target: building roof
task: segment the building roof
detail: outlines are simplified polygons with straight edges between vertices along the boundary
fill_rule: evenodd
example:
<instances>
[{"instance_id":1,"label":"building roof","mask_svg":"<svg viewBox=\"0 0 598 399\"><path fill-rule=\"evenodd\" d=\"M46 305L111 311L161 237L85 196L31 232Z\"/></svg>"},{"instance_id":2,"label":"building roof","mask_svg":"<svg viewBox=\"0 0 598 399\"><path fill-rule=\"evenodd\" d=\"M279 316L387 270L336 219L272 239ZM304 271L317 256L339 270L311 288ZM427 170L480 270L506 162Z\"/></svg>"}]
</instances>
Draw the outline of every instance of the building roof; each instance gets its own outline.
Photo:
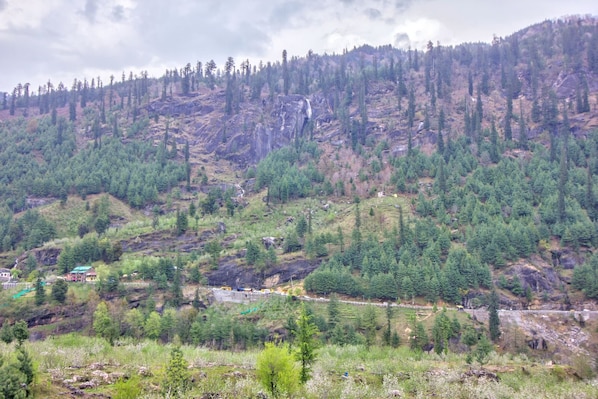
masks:
<instances>
[{"instance_id":1,"label":"building roof","mask_svg":"<svg viewBox=\"0 0 598 399\"><path fill-rule=\"evenodd\" d=\"M75 274L82 274L86 273L92 269L92 266L78 266L74 268L70 273Z\"/></svg>"},{"instance_id":2,"label":"building roof","mask_svg":"<svg viewBox=\"0 0 598 399\"><path fill-rule=\"evenodd\" d=\"M10 273L10 270L5 268L0 268L0 273Z\"/></svg>"}]
</instances>

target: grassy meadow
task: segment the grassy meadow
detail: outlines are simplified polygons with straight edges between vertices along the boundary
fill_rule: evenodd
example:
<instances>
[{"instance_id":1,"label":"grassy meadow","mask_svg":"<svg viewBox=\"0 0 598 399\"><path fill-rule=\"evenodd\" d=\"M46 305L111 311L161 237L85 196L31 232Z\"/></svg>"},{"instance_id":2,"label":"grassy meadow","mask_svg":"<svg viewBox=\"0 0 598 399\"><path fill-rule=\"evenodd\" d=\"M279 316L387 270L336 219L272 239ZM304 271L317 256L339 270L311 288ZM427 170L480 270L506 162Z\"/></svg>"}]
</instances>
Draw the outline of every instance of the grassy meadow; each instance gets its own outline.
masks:
<instances>
[{"instance_id":1,"label":"grassy meadow","mask_svg":"<svg viewBox=\"0 0 598 399\"><path fill-rule=\"evenodd\" d=\"M465 356L454 354L440 355L414 352L403 346L396 349L380 347L346 346L326 346L320 348L311 379L288 397L297 398L353 398L357 399L398 397L407 398L594 398L598 395L598 380L581 380L574 368L533 362L524 355L519 356L491 354L486 365L466 364ZM85 387L86 394L101 394L116 398L163 398L160 387L164 379L172 345L164 345L151 341L118 341L113 348L105 340L74 334L69 334L26 344L38 372L34 388L34 397L55 398L64 397L65 390ZM188 363L192 382L186 397L207 398L261 398L268 397L255 376L255 364L259 350L235 352L210 350L199 347L182 346L184 357ZM0 344L0 354L9 357L14 345Z\"/></svg>"}]
</instances>

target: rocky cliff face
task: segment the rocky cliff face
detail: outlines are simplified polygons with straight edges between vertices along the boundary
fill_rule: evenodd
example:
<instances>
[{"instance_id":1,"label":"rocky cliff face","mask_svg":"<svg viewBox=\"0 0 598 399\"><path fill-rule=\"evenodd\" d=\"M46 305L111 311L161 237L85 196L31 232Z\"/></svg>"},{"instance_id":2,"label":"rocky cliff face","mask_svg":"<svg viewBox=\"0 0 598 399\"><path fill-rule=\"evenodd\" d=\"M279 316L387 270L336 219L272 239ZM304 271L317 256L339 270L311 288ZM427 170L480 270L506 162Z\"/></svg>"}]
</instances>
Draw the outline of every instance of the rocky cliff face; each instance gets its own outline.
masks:
<instances>
[{"instance_id":1,"label":"rocky cliff face","mask_svg":"<svg viewBox=\"0 0 598 399\"><path fill-rule=\"evenodd\" d=\"M280 96L271 102L266 100L262 101L261 106L231 117L227 120L218 135L221 140L221 144L213 143L214 151L217 156L230 160L242 167L257 163L273 150L283 147L291 143L296 139L307 136L315 114L326 115L326 109L320 106L321 102L316 102L318 109L314 110L311 100L307 97L299 95L290 95L288 96Z\"/></svg>"},{"instance_id":2,"label":"rocky cliff face","mask_svg":"<svg viewBox=\"0 0 598 399\"><path fill-rule=\"evenodd\" d=\"M203 154L213 154L219 158L229 160L243 168L258 162L273 150L287 145L299 137L306 137L313 133L313 127L322 120L328 121L333 118L327 99L320 95L307 96L297 95L278 96L272 100L264 98L261 102L247 101L241 103L239 112L228 116L224 112L221 91L197 93L189 98L173 100L172 98L154 101L146 107L148 114L163 118L166 122L154 126L154 135L156 140L163 136L167 122L169 131L179 145L188 142L192 149L196 149Z\"/></svg>"}]
</instances>

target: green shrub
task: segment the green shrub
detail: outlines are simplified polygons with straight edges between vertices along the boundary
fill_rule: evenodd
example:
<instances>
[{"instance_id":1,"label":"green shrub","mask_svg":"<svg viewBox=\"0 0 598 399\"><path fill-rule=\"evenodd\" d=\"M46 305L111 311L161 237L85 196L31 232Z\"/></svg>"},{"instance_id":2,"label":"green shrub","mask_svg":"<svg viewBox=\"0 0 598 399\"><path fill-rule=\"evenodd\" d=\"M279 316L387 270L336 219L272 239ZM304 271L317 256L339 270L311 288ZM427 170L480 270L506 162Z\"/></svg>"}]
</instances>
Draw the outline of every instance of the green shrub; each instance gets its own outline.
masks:
<instances>
[{"instance_id":1,"label":"green shrub","mask_svg":"<svg viewBox=\"0 0 598 399\"><path fill-rule=\"evenodd\" d=\"M137 398L141 395L142 391L141 385L139 377L135 376L128 379L119 379L115 384L115 392L113 396L112 395L113 399L133 399Z\"/></svg>"}]
</instances>

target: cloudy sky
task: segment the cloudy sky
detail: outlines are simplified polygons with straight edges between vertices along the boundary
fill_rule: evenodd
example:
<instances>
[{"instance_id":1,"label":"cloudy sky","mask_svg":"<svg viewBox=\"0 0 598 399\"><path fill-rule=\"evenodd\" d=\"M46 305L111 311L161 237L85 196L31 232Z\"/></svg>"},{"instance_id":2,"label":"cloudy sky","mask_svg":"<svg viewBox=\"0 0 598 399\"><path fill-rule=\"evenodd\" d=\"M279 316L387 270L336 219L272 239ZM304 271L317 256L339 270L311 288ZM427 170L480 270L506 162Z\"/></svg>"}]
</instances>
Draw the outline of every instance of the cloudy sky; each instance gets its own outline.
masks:
<instances>
[{"instance_id":1,"label":"cloudy sky","mask_svg":"<svg viewBox=\"0 0 598 399\"><path fill-rule=\"evenodd\" d=\"M280 60L283 48L291 55L304 56L311 48L315 53L338 52L363 44L379 45L392 44L400 48L423 48L428 40L446 45L475 41L491 42L493 34L504 36L534 23L567 15L588 14L598 16L598 0L502 0L498 1L466 0L0 0L0 91L10 91L19 83L31 83L34 88L50 79L56 85L60 80L70 87L74 79L101 77L106 83L111 73L119 78L123 71L138 73L146 69L151 76L160 76L165 69L214 59L220 67L229 55L238 62L247 58L254 62Z\"/></svg>"}]
</instances>

